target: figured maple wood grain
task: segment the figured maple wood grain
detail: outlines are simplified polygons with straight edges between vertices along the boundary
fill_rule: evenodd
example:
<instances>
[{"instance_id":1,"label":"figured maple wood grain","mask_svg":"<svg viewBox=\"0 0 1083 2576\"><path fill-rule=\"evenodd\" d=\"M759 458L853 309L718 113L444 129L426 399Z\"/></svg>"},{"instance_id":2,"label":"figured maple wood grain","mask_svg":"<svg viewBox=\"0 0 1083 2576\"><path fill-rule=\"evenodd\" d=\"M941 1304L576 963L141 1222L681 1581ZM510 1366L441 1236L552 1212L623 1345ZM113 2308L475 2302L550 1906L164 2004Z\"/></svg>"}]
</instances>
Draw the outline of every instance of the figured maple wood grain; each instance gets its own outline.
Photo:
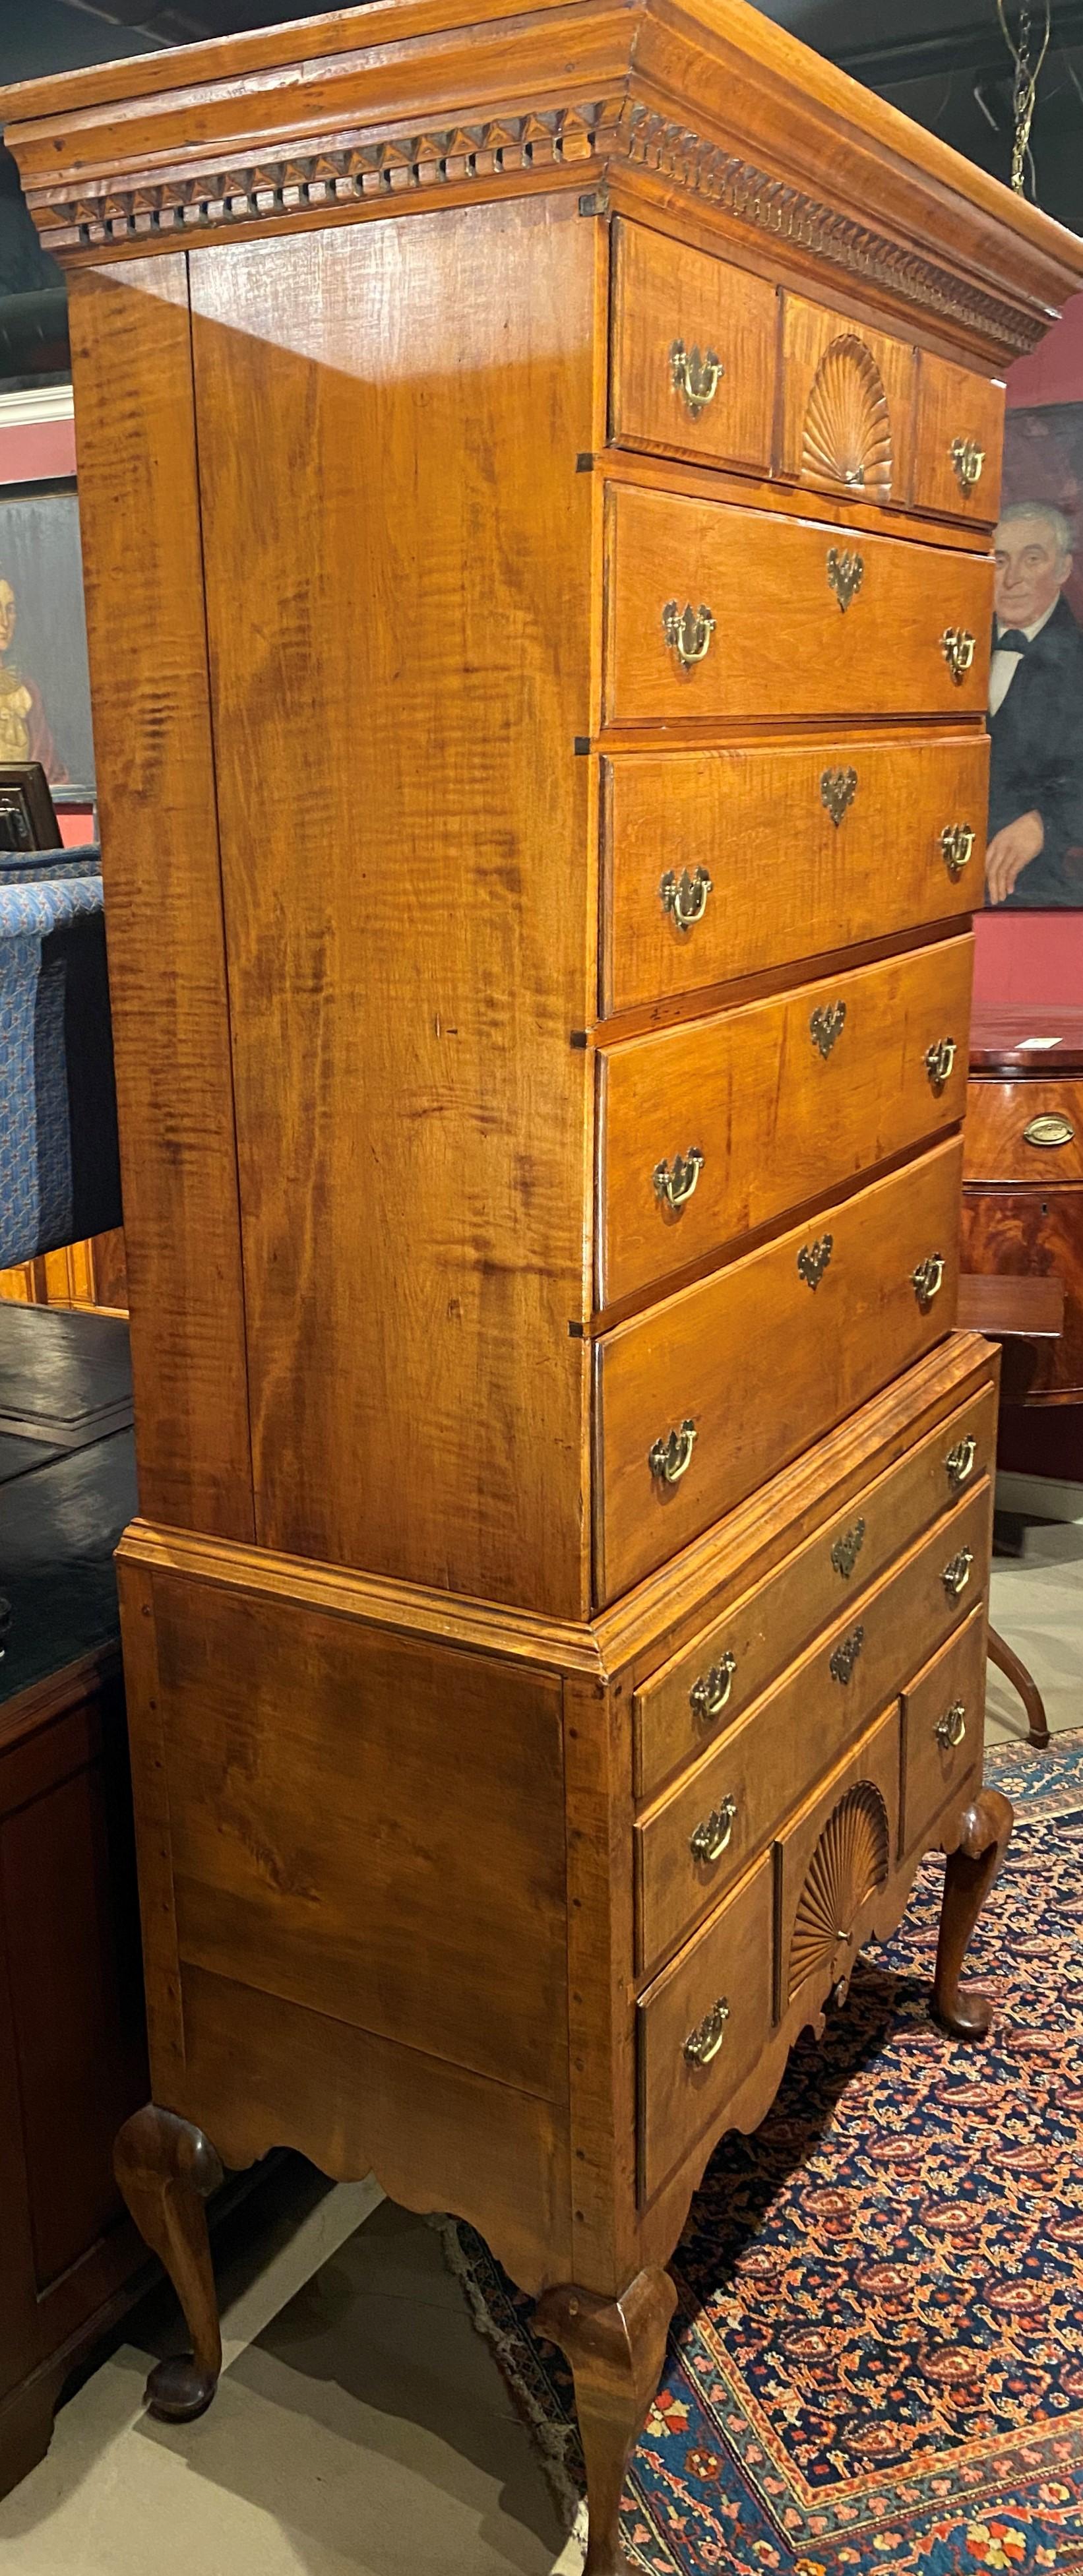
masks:
<instances>
[{"instance_id":1,"label":"figured maple wood grain","mask_svg":"<svg viewBox=\"0 0 1083 2576\"><path fill-rule=\"evenodd\" d=\"M615 1012L819 955L867 939L960 916L981 890L989 749L985 732L883 741L832 735L810 746L788 743L613 756L603 761L603 834L602 1009ZM701 868L712 882L700 919L682 933L660 898L661 879ZM971 856L957 878L949 872L939 836L951 825L967 825L975 836ZM855 785L838 825L823 802L824 775L854 771Z\"/></svg>"},{"instance_id":2,"label":"figured maple wood grain","mask_svg":"<svg viewBox=\"0 0 1083 2576\"><path fill-rule=\"evenodd\" d=\"M994 522L999 508L1004 421L1004 386L922 350L918 356L917 429L913 491L914 504L980 525ZM981 468L977 481L963 488L952 458L952 444L959 438L984 450Z\"/></svg>"},{"instance_id":3,"label":"figured maple wood grain","mask_svg":"<svg viewBox=\"0 0 1083 2576\"><path fill-rule=\"evenodd\" d=\"M602 1338L597 1348L597 1599L609 1601L794 1457L950 1329L955 1308L961 1145L953 1140L700 1283ZM650 1470L649 1452L687 1420L696 1426L691 1461L679 1482L666 1485ZM915 1267L934 1254L944 1261L942 1284L927 1309L920 1305L911 1280ZM798 1258L831 1235L831 1253L816 1287L798 1270Z\"/></svg>"},{"instance_id":4,"label":"figured maple wood grain","mask_svg":"<svg viewBox=\"0 0 1083 2576\"><path fill-rule=\"evenodd\" d=\"M967 937L799 988L787 996L607 1049L599 1058L599 1161L598 1304L615 1303L711 1251L958 1121L965 1106L972 941ZM703 1155L693 1193L675 1209L656 1186L654 1176L694 1150ZM943 1081L930 1078L928 1053L946 1041L955 1046L954 1062Z\"/></svg>"},{"instance_id":5,"label":"figured maple wood grain","mask_svg":"<svg viewBox=\"0 0 1083 2576\"><path fill-rule=\"evenodd\" d=\"M809 451L806 435L810 401L821 365L842 341L846 343L848 409L854 403L853 383L859 381L866 405L857 417L877 420L877 459L883 434L878 400L886 403L888 456L854 486L858 497L905 505L910 493L913 434L915 351L906 341L852 322L845 314L787 293L783 299L782 347L780 364L781 412L778 471L807 485L837 492L846 489L847 475ZM840 465L857 458L859 447L840 451ZM829 403L823 423L837 425L836 405ZM854 342L860 353L855 366Z\"/></svg>"},{"instance_id":6,"label":"figured maple wood grain","mask_svg":"<svg viewBox=\"0 0 1083 2576\"><path fill-rule=\"evenodd\" d=\"M586 1021L594 896L587 862L588 767L572 747L588 716L590 480L574 469L591 436L594 230L570 208L535 202L192 254L209 630L215 693L229 713L218 748L219 796L231 989L258 1535L264 1545L573 1617L586 1606L585 1357L567 1326L583 1310L589 1067L569 1035Z\"/></svg>"},{"instance_id":7,"label":"figured maple wood grain","mask_svg":"<svg viewBox=\"0 0 1083 2576\"><path fill-rule=\"evenodd\" d=\"M639 2196L648 2200L695 2140L719 2116L763 2045L773 2019L774 1890L771 1856L766 1853L737 1891L638 2002L637 2017L641 2070L641 2106L639 2136ZM727 2009L719 2051L705 2066L688 2060L684 2046L719 2004Z\"/></svg>"},{"instance_id":8,"label":"figured maple wood grain","mask_svg":"<svg viewBox=\"0 0 1083 2576\"><path fill-rule=\"evenodd\" d=\"M98 768L141 1498L146 1508L164 1521L238 1539L253 1536L237 1181L202 577L185 259L177 254L129 269L81 273L69 296L88 638Z\"/></svg>"},{"instance_id":9,"label":"figured maple wood grain","mask_svg":"<svg viewBox=\"0 0 1083 2576\"><path fill-rule=\"evenodd\" d=\"M987 1654L986 1605L980 1603L963 1626L916 1675L902 1695L904 1748L901 1835L904 1850L922 1842L950 1799L964 1793L970 1783L981 1784Z\"/></svg>"},{"instance_id":10,"label":"figured maple wood grain","mask_svg":"<svg viewBox=\"0 0 1083 2576\"><path fill-rule=\"evenodd\" d=\"M986 708L993 567L987 558L675 494L622 485L608 492L608 600L604 705L606 723L797 716L978 714ZM662 613L670 601L711 611L717 623L705 655L685 669L666 640ZM830 554L861 558L862 582L844 610L828 579ZM964 630L975 638L972 664L956 684L940 644L947 629Z\"/></svg>"},{"instance_id":11,"label":"figured maple wood grain","mask_svg":"<svg viewBox=\"0 0 1083 2576\"><path fill-rule=\"evenodd\" d=\"M610 436L617 444L713 462L768 470L771 462L778 332L778 296L772 282L644 226L617 219L612 226L613 263L610 392ZM694 410L675 381L672 352L679 341L688 357L717 358L723 370L709 401Z\"/></svg>"}]
</instances>

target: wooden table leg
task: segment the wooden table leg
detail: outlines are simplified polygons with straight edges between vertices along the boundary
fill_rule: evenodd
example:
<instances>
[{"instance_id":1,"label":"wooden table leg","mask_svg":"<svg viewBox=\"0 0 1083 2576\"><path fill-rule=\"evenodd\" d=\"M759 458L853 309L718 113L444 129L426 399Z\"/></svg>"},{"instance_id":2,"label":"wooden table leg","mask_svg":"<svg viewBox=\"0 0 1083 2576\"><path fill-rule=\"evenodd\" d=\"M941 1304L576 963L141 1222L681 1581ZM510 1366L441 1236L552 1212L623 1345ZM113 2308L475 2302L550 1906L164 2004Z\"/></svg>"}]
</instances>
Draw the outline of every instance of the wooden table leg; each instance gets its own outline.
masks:
<instances>
[{"instance_id":1,"label":"wooden table leg","mask_svg":"<svg viewBox=\"0 0 1083 2576\"><path fill-rule=\"evenodd\" d=\"M1042 1698L1037 1686L1025 1665L1001 1636L990 1625L987 1636L987 1650L990 1661L1006 1676L1021 1698L1028 1718L1029 1742L1038 1749L1048 1747L1050 1732Z\"/></svg>"},{"instance_id":2,"label":"wooden table leg","mask_svg":"<svg viewBox=\"0 0 1083 2576\"><path fill-rule=\"evenodd\" d=\"M676 2294L667 2272L651 2268L637 2275L619 2301L610 2302L572 2286L554 2288L544 2295L534 2315L538 2331L564 2351L573 2371L581 2441L586 2465L589 2524L584 2576L630 2576L630 2565L619 2540L619 2512L627 2464L659 2381Z\"/></svg>"},{"instance_id":3,"label":"wooden table leg","mask_svg":"<svg viewBox=\"0 0 1083 2576\"><path fill-rule=\"evenodd\" d=\"M1002 1861L1014 1819L1011 1805L999 1792L983 1787L963 1817L959 1845L947 1859L933 1995L933 2012L954 2035L972 2039L986 2036L994 2009L987 1998L975 1990L962 1990L959 1982L964 1957L982 1907Z\"/></svg>"},{"instance_id":4,"label":"wooden table leg","mask_svg":"<svg viewBox=\"0 0 1083 2576\"><path fill-rule=\"evenodd\" d=\"M151 2413L165 2421L188 2421L204 2412L213 2398L221 2370L222 2354L216 2294L209 2249L205 2199L222 2184L223 2174L217 2154L201 2131L177 2116L150 2103L130 2118L117 2137L113 2155L117 2182L137 2228L163 2264L181 2304L193 2348L191 2353L159 2361L147 2380L146 2398Z\"/></svg>"}]
</instances>

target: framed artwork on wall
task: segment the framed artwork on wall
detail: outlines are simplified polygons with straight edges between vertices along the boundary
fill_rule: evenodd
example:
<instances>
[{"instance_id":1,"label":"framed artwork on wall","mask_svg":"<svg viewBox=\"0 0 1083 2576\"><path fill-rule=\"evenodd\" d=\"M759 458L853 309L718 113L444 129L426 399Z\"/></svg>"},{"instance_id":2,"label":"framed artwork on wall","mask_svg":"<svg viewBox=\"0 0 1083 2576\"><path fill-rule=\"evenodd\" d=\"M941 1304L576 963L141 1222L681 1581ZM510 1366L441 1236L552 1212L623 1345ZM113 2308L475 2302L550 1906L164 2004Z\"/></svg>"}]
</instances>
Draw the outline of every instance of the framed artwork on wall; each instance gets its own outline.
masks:
<instances>
[{"instance_id":1,"label":"framed artwork on wall","mask_svg":"<svg viewBox=\"0 0 1083 2576\"><path fill-rule=\"evenodd\" d=\"M94 772L77 495L73 481L0 488L0 764L40 761L51 788L93 796Z\"/></svg>"},{"instance_id":2,"label":"framed artwork on wall","mask_svg":"<svg viewBox=\"0 0 1083 2576\"><path fill-rule=\"evenodd\" d=\"M1083 404L1083 400L1010 408L1007 414L1001 513L995 537L996 583L989 722L992 745L986 899L988 907L1034 911L1083 910Z\"/></svg>"}]
</instances>

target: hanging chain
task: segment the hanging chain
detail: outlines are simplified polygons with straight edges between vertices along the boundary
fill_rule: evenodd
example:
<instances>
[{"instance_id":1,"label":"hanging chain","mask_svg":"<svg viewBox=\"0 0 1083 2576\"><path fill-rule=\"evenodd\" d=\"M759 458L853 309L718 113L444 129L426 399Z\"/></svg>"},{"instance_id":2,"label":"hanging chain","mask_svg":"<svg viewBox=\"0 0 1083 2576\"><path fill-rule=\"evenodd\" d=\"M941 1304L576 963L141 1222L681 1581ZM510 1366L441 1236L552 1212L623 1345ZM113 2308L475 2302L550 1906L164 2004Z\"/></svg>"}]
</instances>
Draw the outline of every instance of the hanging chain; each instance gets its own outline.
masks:
<instances>
[{"instance_id":1,"label":"hanging chain","mask_svg":"<svg viewBox=\"0 0 1083 2576\"><path fill-rule=\"evenodd\" d=\"M1014 126L1011 174L1011 186L1018 194L1024 191L1038 81L1051 38L1051 0L1044 0L1044 29L1036 61L1031 62L1032 20L1029 0L1022 0L1019 13L1018 41L1014 44L1007 23L1004 0L996 0L999 22L1014 68L1012 103Z\"/></svg>"}]
</instances>

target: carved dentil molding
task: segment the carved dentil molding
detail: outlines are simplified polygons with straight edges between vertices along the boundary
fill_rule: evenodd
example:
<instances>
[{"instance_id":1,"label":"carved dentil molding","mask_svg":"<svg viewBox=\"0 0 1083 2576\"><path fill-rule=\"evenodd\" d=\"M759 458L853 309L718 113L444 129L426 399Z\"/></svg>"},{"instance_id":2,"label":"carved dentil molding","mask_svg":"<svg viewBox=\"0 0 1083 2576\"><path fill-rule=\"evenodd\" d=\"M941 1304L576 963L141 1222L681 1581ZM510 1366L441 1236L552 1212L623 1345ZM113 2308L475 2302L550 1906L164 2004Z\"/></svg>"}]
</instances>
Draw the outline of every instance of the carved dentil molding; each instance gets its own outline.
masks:
<instances>
[{"instance_id":1,"label":"carved dentil molding","mask_svg":"<svg viewBox=\"0 0 1083 2576\"><path fill-rule=\"evenodd\" d=\"M241 222L265 225L311 210L353 207L449 187L485 186L507 175L592 163L645 169L741 223L799 249L830 269L873 284L919 309L972 328L1012 354L1034 347L1046 324L836 209L703 138L644 103L622 98L575 104L407 136L302 142L278 158L136 175L66 198L30 187L29 202L46 245L61 255L226 229Z\"/></svg>"}]
</instances>

